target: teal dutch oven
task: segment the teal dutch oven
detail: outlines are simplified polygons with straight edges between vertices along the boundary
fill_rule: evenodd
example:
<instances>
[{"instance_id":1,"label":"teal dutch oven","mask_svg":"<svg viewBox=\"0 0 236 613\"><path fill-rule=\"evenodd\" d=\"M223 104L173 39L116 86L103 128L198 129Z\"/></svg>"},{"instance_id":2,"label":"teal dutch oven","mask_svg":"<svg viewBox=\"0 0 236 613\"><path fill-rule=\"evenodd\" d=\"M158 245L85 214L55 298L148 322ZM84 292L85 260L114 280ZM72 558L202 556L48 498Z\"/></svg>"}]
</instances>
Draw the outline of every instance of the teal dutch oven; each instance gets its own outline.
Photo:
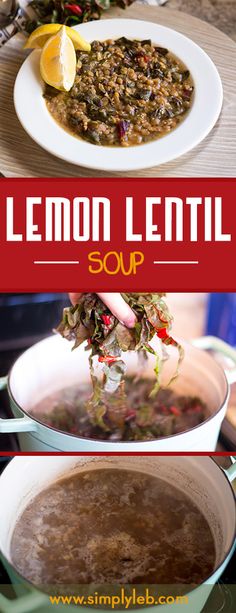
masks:
<instances>
[{"instance_id":1,"label":"teal dutch oven","mask_svg":"<svg viewBox=\"0 0 236 613\"><path fill-rule=\"evenodd\" d=\"M231 484L236 477L236 462L227 470L222 470L210 456L107 456L53 456L18 456L11 461L0 477L0 499L3 503L0 510L0 549L3 563L8 571L18 597L15 601L8 601L4 595L0 596L0 613L46 613L55 610L61 613L66 610L75 611L75 607L62 605L57 606L50 604L49 597L33 587L18 575L11 561L10 545L12 533L17 519L29 501L39 492L57 479L74 471L79 471L108 468L127 468L158 476L188 494L206 517L214 537L216 553L215 567L211 576L206 578L205 582L187 592L188 603L162 605L161 609L168 611L172 608L182 613L200 613L214 585L219 579L226 567L234 551L236 530L236 512L234 491ZM84 606L79 608L84 611L89 609ZM147 611L149 607L142 607L142 610Z\"/></svg>"},{"instance_id":2,"label":"teal dutch oven","mask_svg":"<svg viewBox=\"0 0 236 613\"><path fill-rule=\"evenodd\" d=\"M72 344L58 336L52 336L34 345L20 356L13 366L8 376L0 378L0 388L7 388L13 417L9 419L0 419L0 436L10 432L17 433L21 451L47 451L51 452L62 451L80 452L89 451L93 453L104 452L143 452L205 451L210 452L215 450L222 422L226 413L230 390L230 384L236 380L236 350L220 340L213 337L204 337L189 343L181 341L185 351L185 357L182 363L179 375L173 383L172 388L176 393L196 396L200 396L207 406L209 415L206 420L197 426L180 433L150 441L105 441L81 437L60 431L44 424L37 418L37 413L32 414L32 407L49 394L71 385L90 383L90 377L88 357L83 345L71 352ZM169 349L169 358L165 363L162 373L162 384L168 384L176 369L177 351ZM137 357L135 352L128 352L123 355L129 374L137 374ZM234 364L234 368L228 372L210 355L209 350L219 353ZM149 354L145 376L154 377L154 366L153 357Z\"/></svg>"}]
</instances>

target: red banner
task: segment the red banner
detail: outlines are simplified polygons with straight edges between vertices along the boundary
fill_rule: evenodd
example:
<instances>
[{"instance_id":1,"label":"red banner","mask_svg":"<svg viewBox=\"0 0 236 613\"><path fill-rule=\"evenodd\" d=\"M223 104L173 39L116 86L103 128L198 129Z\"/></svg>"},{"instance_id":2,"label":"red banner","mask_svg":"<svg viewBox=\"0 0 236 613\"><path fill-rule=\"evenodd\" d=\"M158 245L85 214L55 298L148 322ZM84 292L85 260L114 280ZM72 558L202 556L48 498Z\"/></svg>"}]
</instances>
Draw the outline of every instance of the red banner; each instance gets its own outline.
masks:
<instances>
[{"instance_id":1,"label":"red banner","mask_svg":"<svg viewBox=\"0 0 236 613\"><path fill-rule=\"evenodd\" d=\"M0 184L0 252L1 274L0 292L64 291L235 291L236 287L234 268L236 249L236 179L108 179L1 179Z\"/></svg>"}]
</instances>

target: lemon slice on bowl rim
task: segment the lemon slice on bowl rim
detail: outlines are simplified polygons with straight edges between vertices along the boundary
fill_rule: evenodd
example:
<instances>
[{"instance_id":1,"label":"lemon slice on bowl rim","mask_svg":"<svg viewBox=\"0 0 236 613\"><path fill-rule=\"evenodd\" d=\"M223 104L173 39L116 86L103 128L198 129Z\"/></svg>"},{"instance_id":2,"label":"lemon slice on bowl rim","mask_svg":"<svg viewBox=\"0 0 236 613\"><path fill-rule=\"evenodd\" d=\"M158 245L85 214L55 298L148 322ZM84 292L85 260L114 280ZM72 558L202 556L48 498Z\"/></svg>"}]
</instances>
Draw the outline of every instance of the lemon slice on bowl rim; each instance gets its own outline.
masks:
<instances>
[{"instance_id":1,"label":"lemon slice on bowl rim","mask_svg":"<svg viewBox=\"0 0 236 613\"><path fill-rule=\"evenodd\" d=\"M55 35L50 37L43 47L40 59L40 71L42 79L49 85L61 91L69 91L73 85L76 74L76 52L72 40L67 34L66 28L63 24Z\"/></svg>"},{"instance_id":2,"label":"lemon slice on bowl rim","mask_svg":"<svg viewBox=\"0 0 236 613\"><path fill-rule=\"evenodd\" d=\"M25 49L43 48L45 44L51 36L56 35L60 30L63 24L45 24L40 26L31 33L24 46ZM72 41L76 50L80 50L90 52L92 46L80 35L78 31L68 26L64 26L65 29L68 36Z\"/></svg>"}]
</instances>

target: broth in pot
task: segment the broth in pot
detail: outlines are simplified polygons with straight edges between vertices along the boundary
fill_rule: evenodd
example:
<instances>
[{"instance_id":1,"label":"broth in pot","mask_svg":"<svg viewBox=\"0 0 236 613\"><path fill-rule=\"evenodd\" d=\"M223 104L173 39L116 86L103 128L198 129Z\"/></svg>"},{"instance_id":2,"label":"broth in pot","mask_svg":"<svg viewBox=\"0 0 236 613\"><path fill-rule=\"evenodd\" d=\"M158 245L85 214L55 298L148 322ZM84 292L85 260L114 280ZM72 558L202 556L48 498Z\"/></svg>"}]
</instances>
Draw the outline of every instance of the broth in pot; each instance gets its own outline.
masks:
<instances>
[{"instance_id":1,"label":"broth in pot","mask_svg":"<svg viewBox=\"0 0 236 613\"><path fill-rule=\"evenodd\" d=\"M76 473L58 480L40 493L29 503L16 523L11 542L11 559L16 569L26 579L37 585L110 584L201 584L214 570L216 554L214 539L209 525L203 513L186 493L169 484L164 479L133 470L112 469L94 469Z\"/></svg>"}]
</instances>

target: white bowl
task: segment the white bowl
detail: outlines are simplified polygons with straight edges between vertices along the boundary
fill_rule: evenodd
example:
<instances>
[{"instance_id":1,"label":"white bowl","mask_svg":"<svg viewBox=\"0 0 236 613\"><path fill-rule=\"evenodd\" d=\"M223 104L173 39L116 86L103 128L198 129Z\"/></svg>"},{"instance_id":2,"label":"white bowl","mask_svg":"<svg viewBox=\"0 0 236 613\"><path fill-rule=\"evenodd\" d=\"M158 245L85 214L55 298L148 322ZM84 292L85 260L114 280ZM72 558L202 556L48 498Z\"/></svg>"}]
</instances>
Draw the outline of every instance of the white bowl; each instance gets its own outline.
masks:
<instances>
[{"instance_id":1,"label":"white bowl","mask_svg":"<svg viewBox=\"0 0 236 613\"><path fill-rule=\"evenodd\" d=\"M17 115L27 133L40 145L51 153L71 163L90 168L108 171L128 171L146 168L164 163L174 159L187 152L200 143L207 135L213 127L220 113L223 97L222 85L218 71L209 57L201 48L188 38L173 30L150 22L126 19L111 19L86 23L75 27L90 42L97 39L102 40L124 36L133 39L150 38L154 43L167 48L179 58L191 72L195 88L193 104L186 117L175 130L159 139L142 145L125 148L121 147L108 147L95 145L73 136L58 125L49 112L43 97L43 84L39 71L39 62L40 50L35 50L29 55L23 64L16 79L14 91L14 102Z\"/></svg>"}]
</instances>

